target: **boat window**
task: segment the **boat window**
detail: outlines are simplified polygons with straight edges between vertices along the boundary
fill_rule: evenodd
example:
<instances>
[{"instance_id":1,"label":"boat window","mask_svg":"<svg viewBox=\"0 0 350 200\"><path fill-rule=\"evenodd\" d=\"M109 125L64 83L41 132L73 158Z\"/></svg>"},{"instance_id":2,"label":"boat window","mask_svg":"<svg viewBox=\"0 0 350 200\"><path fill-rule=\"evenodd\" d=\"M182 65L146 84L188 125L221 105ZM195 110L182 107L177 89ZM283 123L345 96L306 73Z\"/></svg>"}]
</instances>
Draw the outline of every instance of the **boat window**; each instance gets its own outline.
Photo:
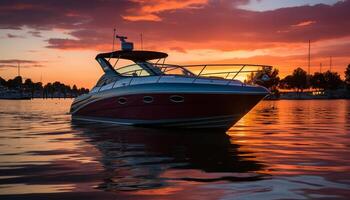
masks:
<instances>
[{"instance_id":1,"label":"boat window","mask_svg":"<svg viewBox=\"0 0 350 200\"><path fill-rule=\"evenodd\" d=\"M105 59L104 58L101 58L97 59L97 60L105 73L108 74L112 74L116 75L114 70L113 69L113 68L109 62Z\"/></svg>"},{"instance_id":2,"label":"boat window","mask_svg":"<svg viewBox=\"0 0 350 200\"><path fill-rule=\"evenodd\" d=\"M107 76L105 73L99 80L96 85L96 87L100 87L116 81L118 80L118 77L116 76Z\"/></svg>"},{"instance_id":3,"label":"boat window","mask_svg":"<svg viewBox=\"0 0 350 200\"><path fill-rule=\"evenodd\" d=\"M149 103L153 102L153 97L149 96L144 96L143 99L144 104L145 103Z\"/></svg>"},{"instance_id":4,"label":"boat window","mask_svg":"<svg viewBox=\"0 0 350 200\"><path fill-rule=\"evenodd\" d=\"M110 64L111 64L114 69L124 66L133 65L134 63L133 61L129 60L115 58L111 58L108 60Z\"/></svg>"},{"instance_id":5,"label":"boat window","mask_svg":"<svg viewBox=\"0 0 350 200\"><path fill-rule=\"evenodd\" d=\"M119 97L118 100L119 105L120 104L124 104L127 103L127 99L124 97Z\"/></svg>"},{"instance_id":6,"label":"boat window","mask_svg":"<svg viewBox=\"0 0 350 200\"><path fill-rule=\"evenodd\" d=\"M185 102L184 101L184 97L182 96L176 95L172 95L171 97L170 95L170 99L169 97L170 101L177 103Z\"/></svg>"},{"instance_id":7,"label":"boat window","mask_svg":"<svg viewBox=\"0 0 350 200\"><path fill-rule=\"evenodd\" d=\"M146 62L142 62L140 63L136 63L139 65L144 69L145 69L155 75L161 75L164 73L160 70L162 69L160 69L153 64L151 63Z\"/></svg>"},{"instance_id":8,"label":"boat window","mask_svg":"<svg viewBox=\"0 0 350 200\"><path fill-rule=\"evenodd\" d=\"M96 87L101 87L101 86L105 85L105 81L107 80L101 79L97 82Z\"/></svg>"}]
</instances>

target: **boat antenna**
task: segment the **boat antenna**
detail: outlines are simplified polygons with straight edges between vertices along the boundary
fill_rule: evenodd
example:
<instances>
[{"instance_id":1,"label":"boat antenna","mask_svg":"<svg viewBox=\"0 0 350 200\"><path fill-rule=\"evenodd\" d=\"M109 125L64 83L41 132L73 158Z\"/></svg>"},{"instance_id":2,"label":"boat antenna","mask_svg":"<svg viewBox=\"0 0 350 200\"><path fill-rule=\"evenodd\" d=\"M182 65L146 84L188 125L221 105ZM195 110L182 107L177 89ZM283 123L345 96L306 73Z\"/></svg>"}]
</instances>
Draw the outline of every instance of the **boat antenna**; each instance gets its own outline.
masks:
<instances>
[{"instance_id":1,"label":"boat antenna","mask_svg":"<svg viewBox=\"0 0 350 200\"><path fill-rule=\"evenodd\" d=\"M113 56L114 52L114 48L115 38L116 32L116 28L114 28L113 31L113 38L112 47L112 51L111 55L108 60L109 62L110 60Z\"/></svg>"},{"instance_id":2,"label":"boat antenna","mask_svg":"<svg viewBox=\"0 0 350 200\"><path fill-rule=\"evenodd\" d=\"M116 28L114 28L113 33L113 38L112 51L113 53L114 49L115 40L116 36L115 38L116 32Z\"/></svg>"},{"instance_id":3,"label":"boat antenna","mask_svg":"<svg viewBox=\"0 0 350 200\"><path fill-rule=\"evenodd\" d=\"M124 51L132 51L133 49L133 43L131 42L127 42L126 39L129 39L125 36L117 35L115 37L119 39L121 43L121 50Z\"/></svg>"},{"instance_id":4,"label":"boat antenna","mask_svg":"<svg viewBox=\"0 0 350 200\"><path fill-rule=\"evenodd\" d=\"M141 50L143 50L143 34L141 32L140 36L141 46Z\"/></svg>"},{"instance_id":5,"label":"boat antenna","mask_svg":"<svg viewBox=\"0 0 350 200\"><path fill-rule=\"evenodd\" d=\"M307 84L309 87L310 83L310 72L311 58L311 42L312 41L308 40L308 70L307 75L308 73L307 78Z\"/></svg>"},{"instance_id":6,"label":"boat antenna","mask_svg":"<svg viewBox=\"0 0 350 200\"><path fill-rule=\"evenodd\" d=\"M329 71L333 70L332 69L332 56L330 56L330 61L329 65L330 67Z\"/></svg>"}]
</instances>

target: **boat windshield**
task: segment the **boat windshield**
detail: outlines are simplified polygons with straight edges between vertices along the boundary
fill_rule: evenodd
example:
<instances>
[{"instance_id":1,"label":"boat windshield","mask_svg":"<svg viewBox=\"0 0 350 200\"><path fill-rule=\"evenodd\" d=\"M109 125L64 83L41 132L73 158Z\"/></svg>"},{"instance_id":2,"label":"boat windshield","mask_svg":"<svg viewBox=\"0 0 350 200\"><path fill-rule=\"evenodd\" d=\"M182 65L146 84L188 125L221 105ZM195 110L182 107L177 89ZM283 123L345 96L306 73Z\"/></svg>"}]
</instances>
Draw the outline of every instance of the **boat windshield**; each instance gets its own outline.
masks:
<instances>
[{"instance_id":1,"label":"boat windshield","mask_svg":"<svg viewBox=\"0 0 350 200\"><path fill-rule=\"evenodd\" d=\"M196 76L196 75L187 69L181 66L176 65L164 64L154 64L154 66L155 66L161 70L163 74L170 75L174 75L191 76Z\"/></svg>"},{"instance_id":2,"label":"boat windshield","mask_svg":"<svg viewBox=\"0 0 350 200\"><path fill-rule=\"evenodd\" d=\"M114 69L117 71L115 72L117 72L123 76L142 76L163 75L174 75L191 76L195 76L195 74L194 74L185 68L176 65L160 64L145 62L138 62L138 63Z\"/></svg>"},{"instance_id":3,"label":"boat windshield","mask_svg":"<svg viewBox=\"0 0 350 200\"><path fill-rule=\"evenodd\" d=\"M131 64L133 65L129 65L122 67L114 69L121 75L124 76L149 76L152 74L146 70L145 70L138 64Z\"/></svg>"}]
</instances>

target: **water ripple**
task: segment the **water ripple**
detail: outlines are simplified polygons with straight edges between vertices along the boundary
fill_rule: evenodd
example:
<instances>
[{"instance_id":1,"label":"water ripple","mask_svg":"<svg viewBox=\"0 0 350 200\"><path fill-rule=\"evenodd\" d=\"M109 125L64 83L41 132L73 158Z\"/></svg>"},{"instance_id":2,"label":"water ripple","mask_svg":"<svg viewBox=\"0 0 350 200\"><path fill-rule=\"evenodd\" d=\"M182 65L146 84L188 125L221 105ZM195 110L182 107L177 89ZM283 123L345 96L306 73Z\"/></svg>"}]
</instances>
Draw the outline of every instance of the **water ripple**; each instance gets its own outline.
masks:
<instances>
[{"instance_id":1,"label":"water ripple","mask_svg":"<svg viewBox=\"0 0 350 200\"><path fill-rule=\"evenodd\" d=\"M226 133L208 132L193 132L181 130L162 130L127 127L96 123L84 123L72 121L67 113L71 100L0 101L0 199L151 199L206 199L348 199L350 189L350 101L342 100L318 101L263 101Z\"/></svg>"}]
</instances>

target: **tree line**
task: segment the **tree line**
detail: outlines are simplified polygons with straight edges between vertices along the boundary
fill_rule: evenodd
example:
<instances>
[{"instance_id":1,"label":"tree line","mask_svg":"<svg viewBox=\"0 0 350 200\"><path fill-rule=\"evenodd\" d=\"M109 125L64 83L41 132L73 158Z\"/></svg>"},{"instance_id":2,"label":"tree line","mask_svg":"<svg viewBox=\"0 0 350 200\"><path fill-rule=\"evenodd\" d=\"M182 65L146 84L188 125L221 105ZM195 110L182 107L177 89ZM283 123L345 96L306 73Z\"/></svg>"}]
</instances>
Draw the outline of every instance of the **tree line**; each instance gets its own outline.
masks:
<instances>
[{"instance_id":1,"label":"tree line","mask_svg":"<svg viewBox=\"0 0 350 200\"><path fill-rule=\"evenodd\" d=\"M69 97L75 97L89 92L89 89L83 88L85 87L79 88L75 85L72 86L61 83L58 81L56 81L52 83L48 83L44 85L43 84L42 82L34 82L30 79L25 79L24 82L21 76L16 76L15 78L7 80L7 81L1 77L0 78L0 86L2 86L10 90L17 90L22 92L31 94L31 97L41 97L45 98L60 97L64 98Z\"/></svg>"},{"instance_id":2,"label":"tree line","mask_svg":"<svg viewBox=\"0 0 350 200\"><path fill-rule=\"evenodd\" d=\"M308 75L306 71L299 67L294 70L292 74L288 75L284 78L280 79L278 70L274 68L267 68L249 76L247 83L255 83L259 85L263 86L269 89L274 94L279 93L279 89L283 89L294 90L297 92L302 92L306 89L313 89L321 91L332 90L336 90L342 88L347 88L350 92L350 63L346 69L345 74L345 78L343 81L340 76L337 72L326 71L322 73L320 72L316 72L313 74ZM267 76L269 78L263 78Z\"/></svg>"}]
</instances>

